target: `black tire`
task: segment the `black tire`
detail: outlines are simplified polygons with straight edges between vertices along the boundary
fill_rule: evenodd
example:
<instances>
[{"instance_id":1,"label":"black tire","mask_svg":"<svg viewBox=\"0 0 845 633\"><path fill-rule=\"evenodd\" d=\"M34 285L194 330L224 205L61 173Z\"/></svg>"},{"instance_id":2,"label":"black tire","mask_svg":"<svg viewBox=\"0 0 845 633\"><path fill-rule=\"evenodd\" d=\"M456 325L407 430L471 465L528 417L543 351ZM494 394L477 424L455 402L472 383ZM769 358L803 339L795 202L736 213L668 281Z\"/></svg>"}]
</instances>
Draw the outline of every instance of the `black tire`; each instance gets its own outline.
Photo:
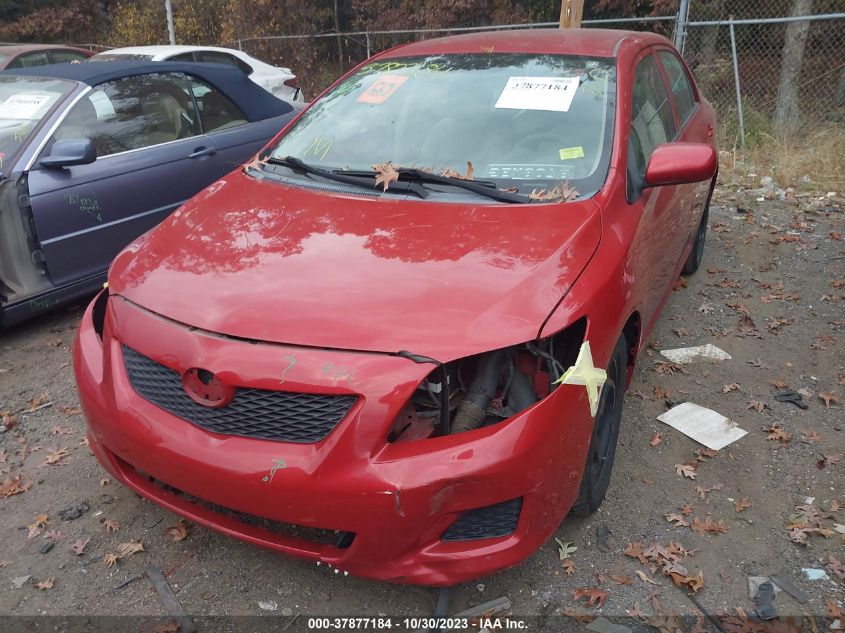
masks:
<instances>
[{"instance_id":1,"label":"black tire","mask_svg":"<svg viewBox=\"0 0 845 633\"><path fill-rule=\"evenodd\" d=\"M617 343L607 369L607 379L602 389L579 493L578 497L571 510L571 514L582 516L595 512L604 499L609 486L620 426L623 405L628 352L628 344L624 334Z\"/></svg>"},{"instance_id":2,"label":"black tire","mask_svg":"<svg viewBox=\"0 0 845 633\"><path fill-rule=\"evenodd\" d=\"M698 269L702 259L705 245L709 212L709 208L716 179L714 177L709 190L703 214L698 228L696 232L694 244L686 262L682 270L682 275L693 275Z\"/></svg>"}]
</instances>

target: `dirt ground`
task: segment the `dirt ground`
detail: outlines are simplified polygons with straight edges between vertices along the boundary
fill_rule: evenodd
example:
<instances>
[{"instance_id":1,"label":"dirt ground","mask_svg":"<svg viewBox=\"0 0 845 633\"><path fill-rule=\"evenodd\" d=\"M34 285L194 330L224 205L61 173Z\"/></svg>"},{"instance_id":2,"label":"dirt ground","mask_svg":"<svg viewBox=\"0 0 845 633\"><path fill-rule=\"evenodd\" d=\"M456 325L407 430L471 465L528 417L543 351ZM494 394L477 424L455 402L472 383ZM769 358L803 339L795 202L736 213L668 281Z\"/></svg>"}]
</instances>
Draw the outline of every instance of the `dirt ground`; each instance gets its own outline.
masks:
<instances>
[{"instance_id":1,"label":"dirt ground","mask_svg":"<svg viewBox=\"0 0 845 633\"><path fill-rule=\"evenodd\" d=\"M520 566L452 590L450 613L505 595L511 599L513 612L537 629L586 630L572 615L604 616L639 631L800 631L802 615L804 632L834 630L836 609L845 607L845 549L845 462L836 463L845 451L845 333L845 199L821 194L763 200L733 184L720 187L711 214L707 246L701 271L677 285L640 361L626 403L614 474L607 500L592 518L566 520L555 536L578 548L570 556L575 571L567 575L553 539ZM0 481L19 476L27 490L0 500L0 630L32 620L7 616L89 616L75 621L97 624L97 616L149 616L122 621L120 628L147 631L173 620L143 572L152 563L163 570L181 605L191 616L266 616L208 621L199 630L245 630L270 621L281 630L299 613L298 627L311 615L432 615L435 590L377 583L333 573L324 566L279 556L193 525L179 542L165 530L179 519L110 480L86 448L69 354L82 306L55 312L0 334L0 410L12 411L17 423L0 436ZM749 433L711 458L699 452L704 447L655 419L671 404L688 401L712 408L735 422ZM694 595L625 552L656 543L679 543L694 553L677 561L704 584ZM773 602L782 618L764 628L743 616L755 614L746 576L781 574L807 595L805 604L781 592ZM674 366L659 357L659 349L714 343L733 357L721 363ZM785 385L803 393L807 409L774 400L773 391ZM103 559L131 540L143 542L144 551L121 557L113 567ZM608 593L600 607L574 597L579 588ZM714 525L715 535L672 524L664 516L676 512L681 523ZM78 506L84 511L76 519L62 520L60 512ZM824 570L825 578L811 581L802 568ZM596 531L604 526L613 535L599 547ZM675 469L693 463L693 480ZM789 524L800 526L791 535L807 544L791 542ZM736 504L744 498L751 504L738 513ZM54 622L43 630L71 630ZM71 547L88 541L78 556Z\"/></svg>"}]
</instances>

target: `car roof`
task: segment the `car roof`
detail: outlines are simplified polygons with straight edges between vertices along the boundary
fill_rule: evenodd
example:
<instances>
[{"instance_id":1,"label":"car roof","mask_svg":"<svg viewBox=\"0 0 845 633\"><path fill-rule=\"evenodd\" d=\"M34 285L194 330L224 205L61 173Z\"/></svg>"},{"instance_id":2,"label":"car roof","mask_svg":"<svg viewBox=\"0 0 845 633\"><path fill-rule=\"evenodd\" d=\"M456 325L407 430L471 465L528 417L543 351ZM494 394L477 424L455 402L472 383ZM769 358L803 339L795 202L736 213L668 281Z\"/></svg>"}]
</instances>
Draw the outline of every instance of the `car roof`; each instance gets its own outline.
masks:
<instances>
[{"instance_id":1,"label":"car roof","mask_svg":"<svg viewBox=\"0 0 845 633\"><path fill-rule=\"evenodd\" d=\"M139 54L155 56L175 54L205 50L233 53L239 52L232 49L211 46L191 45L149 45L147 46L138 46L109 49L101 52L109 54Z\"/></svg>"},{"instance_id":2,"label":"car roof","mask_svg":"<svg viewBox=\"0 0 845 633\"><path fill-rule=\"evenodd\" d=\"M0 46L0 53L11 54L15 55L20 53L44 50L70 50L89 54L93 54L92 52L81 48L55 44L15 44L11 45L4 45Z\"/></svg>"},{"instance_id":3,"label":"car roof","mask_svg":"<svg viewBox=\"0 0 845 633\"><path fill-rule=\"evenodd\" d=\"M91 63L68 63L38 66L28 68L4 70L0 75L21 75L71 80L91 86L95 86L110 80L151 73L172 72L183 72L197 77L214 86L226 94L241 110L249 121L256 121L288 113L292 110L292 106L276 97L252 81L239 69L224 64L181 62L158 62L143 60L128 60Z\"/></svg>"},{"instance_id":4,"label":"car roof","mask_svg":"<svg viewBox=\"0 0 845 633\"><path fill-rule=\"evenodd\" d=\"M376 57L386 57L435 54L442 53L478 53L492 51L496 53L542 53L576 55L595 57L615 57L620 44L626 40L637 40L645 44L669 42L665 38L654 33L611 29L580 28L576 29L547 28L543 29L522 29L475 32L421 41L396 47Z\"/></svg>"}]
</instances>

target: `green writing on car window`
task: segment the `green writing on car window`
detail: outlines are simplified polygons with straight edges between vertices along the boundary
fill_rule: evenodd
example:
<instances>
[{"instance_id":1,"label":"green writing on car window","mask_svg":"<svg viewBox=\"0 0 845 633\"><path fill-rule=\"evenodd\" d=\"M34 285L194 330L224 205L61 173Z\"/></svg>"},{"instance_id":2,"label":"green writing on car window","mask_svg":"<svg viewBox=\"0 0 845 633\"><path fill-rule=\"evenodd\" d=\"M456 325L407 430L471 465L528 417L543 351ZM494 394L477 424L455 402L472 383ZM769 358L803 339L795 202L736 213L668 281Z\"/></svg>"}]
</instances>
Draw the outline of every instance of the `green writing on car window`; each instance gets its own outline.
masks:
<instances>
[{"instance_id":1,"label":"green writing on car window","mask_svg":"<svg viewBox=\"0 0 845 633\"><path fill-rule=\"evenodd\" d=\"M334 139L328 139L324 140L316 136L312 142L306 150L305 155L311 155L318 156L320 160L324 160L327 154L333 145Z\"/></svg>"}]
</instances>

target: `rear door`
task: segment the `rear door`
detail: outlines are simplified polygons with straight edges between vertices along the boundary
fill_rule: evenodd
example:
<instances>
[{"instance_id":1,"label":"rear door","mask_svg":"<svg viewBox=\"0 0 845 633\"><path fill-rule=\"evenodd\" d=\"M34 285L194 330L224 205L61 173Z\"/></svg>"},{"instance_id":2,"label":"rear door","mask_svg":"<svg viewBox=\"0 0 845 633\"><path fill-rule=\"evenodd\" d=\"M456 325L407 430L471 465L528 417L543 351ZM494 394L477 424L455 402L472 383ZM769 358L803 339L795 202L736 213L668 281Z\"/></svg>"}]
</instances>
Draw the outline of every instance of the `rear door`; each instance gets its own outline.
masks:
<instances>
[{"instance_id":1,"label":"rear door","mask_svg":"<svg viewBox=\"0 0 845 633\"><path fill-rule=\"evenodd\" d=\"M90 138L97 148L97 159L94 163L59 169L42 167L36 162L28 177L30 200L36 230L51 281L60 285L104 272L115 255L132 240L158 223L187 199L223 175L223 167L213 139L203 133L187 78L182 73L152 73L110 81L98 86L77 102L59 126L42 154L47 156L54 140Z\"/></svg>"},{"instance_id":2,"label":"rear door","mask_svg":"<svg viewBox=\"0 0 845 633\"><path fill-rule=\"evenodd\" d=\"M658 50L657 57L661 64L670 88L670 92L679 125L677 140L687 142L704 142L713 143L714 127L711 122L705 120L704 112L684 64L673 50L667 48ZM709 193L711 182L705 181L681 186L682 206L689 215L688 229L690 238L696 230Z\"/></svg>"}]
</instances>

